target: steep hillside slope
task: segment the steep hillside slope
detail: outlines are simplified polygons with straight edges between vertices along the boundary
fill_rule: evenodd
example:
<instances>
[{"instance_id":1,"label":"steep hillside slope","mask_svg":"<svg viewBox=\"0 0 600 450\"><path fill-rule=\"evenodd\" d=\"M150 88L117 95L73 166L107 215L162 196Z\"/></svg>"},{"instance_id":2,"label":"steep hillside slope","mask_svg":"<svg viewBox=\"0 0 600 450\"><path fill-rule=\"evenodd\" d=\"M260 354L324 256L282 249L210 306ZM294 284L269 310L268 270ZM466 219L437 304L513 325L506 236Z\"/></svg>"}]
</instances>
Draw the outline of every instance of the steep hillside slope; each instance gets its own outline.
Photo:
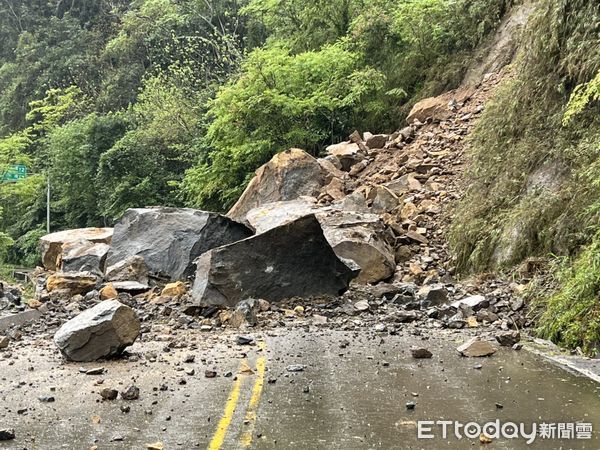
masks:
<instances>
[{"instance_id":1,"label":"steep hillside slope","mask_svg":"<svg viewBox=\"0 0 600 450\"><path fill-rule=\"evenodd\" d=\"M600 340L599 314L598 237L594 237L600 221L598 198L600 194L600 106L598 102L598 75L600 68L600 4L595 1L576 0L571 2L542 0L530 21L514 69L514 78L504 84L486 110L472 135L469 156L471 163L467 178L468 188L455 215L451 237L459 268L465 271L478 271L497 268L508 268L530 256L575 255L588 245L573 270L568 262L553 285L562 289L546 304L542 294L542 334L558 342L592 351Z\"/></svg>"}]
</instances>

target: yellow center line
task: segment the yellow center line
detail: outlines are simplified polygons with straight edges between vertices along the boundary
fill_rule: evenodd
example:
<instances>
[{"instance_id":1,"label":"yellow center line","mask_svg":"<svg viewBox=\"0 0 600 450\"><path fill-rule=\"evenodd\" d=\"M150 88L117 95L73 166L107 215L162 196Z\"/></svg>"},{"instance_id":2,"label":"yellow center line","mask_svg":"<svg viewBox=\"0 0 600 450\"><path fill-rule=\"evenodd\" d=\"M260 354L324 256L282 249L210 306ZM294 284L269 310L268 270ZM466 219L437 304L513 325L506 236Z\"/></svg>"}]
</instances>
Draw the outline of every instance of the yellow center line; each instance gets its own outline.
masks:
<instances>
[{"instance_id":1,"label":"yellow center line","mask_svg":"<svg viewBox=\"0 0 600 450\"><path fill-rule=\"evenodd\" d=\"M223 416L220 420L216 431L208 447L209 450L219 450L223 443L229 426L232 420L237 404L239 397L242 378L238 375L234 383L229 397L226 404Z\"/></svg>"},{"instance_id":2,"label":"yellow center line","mask_svg":"<svg viewBox=\"0 0 600 450\"><path fill-rule=\"evenodd\" d=\"M256 419L256 412L263 389L266 366L266 358L264 354L257 358L256 367L257 377L253 387L247 411L246 410L245 420L247 423L247 427L241 437L241 448L246 449L251 447ZM258 344L260 349L264 352L266 348L265 342L261 341Z\"/></svg>"},{"instance_id":3,"label":"yellow center line","mask_svg":"<svg viewBox=\"0 0 600 450\"><path fill-rule=\"evenodd\" d=\"M232 421L240 396L242 377L241 371L237 376L232 388L225 407L223 415L219 422L217 429L213 437L208 446L208 450L220 450L224 442L229 427ZM248 423L248 429L243 434L241 440L243 448L247 448L251 445L257 406L259 402L264 383L264 378L266 367L266 357L261 355L257 360L257 366L256 370L257 376L251 395L247 411L246 410L245 419ZM262 341L258 341L259 348L264 351L267 345ZM241 367L245 364L241 364Z\"/></svg>"}]
</instances>

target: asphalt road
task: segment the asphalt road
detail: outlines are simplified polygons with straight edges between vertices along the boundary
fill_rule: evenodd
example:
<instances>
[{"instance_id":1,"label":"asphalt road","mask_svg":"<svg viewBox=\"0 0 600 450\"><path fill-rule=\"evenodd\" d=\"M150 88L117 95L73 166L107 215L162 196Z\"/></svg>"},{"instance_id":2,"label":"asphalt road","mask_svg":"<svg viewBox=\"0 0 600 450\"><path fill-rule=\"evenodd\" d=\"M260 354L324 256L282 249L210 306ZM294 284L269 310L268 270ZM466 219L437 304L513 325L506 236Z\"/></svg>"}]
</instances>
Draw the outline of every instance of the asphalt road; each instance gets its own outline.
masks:
<instances>
[{"instance_id":1,"label":"asphalt road","mask_svg":"<svg viewBox=\"0 0 600 450\"><path fill-rule=\"evenodd\" d=\"M256 344L242 347L235 343L236 334L219 332L166 335L159 341L137 343L131 348L131 359L89 364L64 363L50 341L39 341L13 345L10 355L0 353L0 428L15 428L16 440L0 443L0 449L145 449L147 444L161 442L165 449L221 448L296 449L366 449L475 448L506 449L529 448L600 449L600 384L565 370L528 351L501 350L490 358L477 359L460 357L454 349L463 341L461 334L441 332L431 339L406 333L395 336L372 332L310 331L283 329L254 334ZM525 423L528 433L533 423L590 423L594 429L590 439L537 439L528 447L523 438L499 438L484 446L477 437L457 439L450 427L444 440L441 425L432 425L433 439L417 439L418 421L452 421L485 423L495 421ZM122 389L132 382L140 388L139 400L102 401L98 392L104 387ZM412 344L424 345L434 353L433 359L413 360L408 350ZM101 375L85 375L78 370L102 365L107 371ZM54 396L55 402L40 402L39 396ZM206 369L218 372L216 378L205 378ZM186 348L163 349L170 340L172 348L186 344ZM194 362L183 362L190 353L196 356ZM406 402L415 402L414 410L407 409Z\"/></svg>"}]
</instances>

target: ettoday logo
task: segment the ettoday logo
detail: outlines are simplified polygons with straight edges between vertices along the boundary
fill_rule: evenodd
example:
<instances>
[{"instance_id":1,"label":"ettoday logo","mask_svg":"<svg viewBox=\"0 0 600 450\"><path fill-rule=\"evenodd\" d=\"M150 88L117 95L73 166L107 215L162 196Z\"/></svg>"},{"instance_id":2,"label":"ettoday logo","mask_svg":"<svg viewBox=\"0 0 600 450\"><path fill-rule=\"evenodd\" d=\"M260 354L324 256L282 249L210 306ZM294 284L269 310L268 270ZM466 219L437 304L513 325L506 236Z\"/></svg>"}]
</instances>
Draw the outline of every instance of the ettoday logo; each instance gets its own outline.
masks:
<instances>
[{"instance_id":1,"label":"ettoday logo","mask_svg":"<svg viewBox=\"0 0 600 450\"><path fill-rule=\"evenodd\" d=\"M497 420L481 424L474 422L463 423L458 421L445 420L431 421L417 421L417 439L432 439L439 438L446 439L453 434L456 439L475 439L483 435L491 439L523 439L527 444L531 444L538 439L592 439L592 423L577 422L565 423L549 423L545 422L528 424L511 422L503 422Z\"/></svg>"}]
</instances>

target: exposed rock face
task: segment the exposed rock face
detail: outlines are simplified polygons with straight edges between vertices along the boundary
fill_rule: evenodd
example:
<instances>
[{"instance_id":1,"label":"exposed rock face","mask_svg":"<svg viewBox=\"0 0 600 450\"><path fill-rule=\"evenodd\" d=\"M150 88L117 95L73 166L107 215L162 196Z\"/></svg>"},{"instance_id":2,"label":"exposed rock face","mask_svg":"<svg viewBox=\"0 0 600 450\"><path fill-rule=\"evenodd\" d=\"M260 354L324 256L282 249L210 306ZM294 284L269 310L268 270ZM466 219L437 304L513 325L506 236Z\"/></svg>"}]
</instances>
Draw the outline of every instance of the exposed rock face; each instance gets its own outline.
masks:
<instances>
[{"instance_id":1,"label":"exposed rock face","mask_svg":"<svg viewBox=\"0 0 600 450\"><path fill-rule=\"evenodd\" d=\"M125 281L136 281L143 284L147 284L148 280L149 270L143 257L136 255L134 255L116 263L106 269L105 278L108 281L114 281L118 282Z\"/></svg>"},{"instance_id":2,"label":"exposed rock face","mask_svg":"<svg viewBox=\"0 0 600 450\"><path fill-rule=\"evenodd\" d=\"M111 266L133 256L139 256L143 258L151 274L173 280L182 279L193 274L194 267L193 262L198 256L212 248L227 244L250 236L253 232L244 226L218 214L187 208L174 208L161 207L151 208L128 209L115 228L111 248L107 260L107 265Z\"/></svg>"},{"instance_id":3,"label":"exposed rock face","mask_svg":"<svg viewBox=\"0 0 600 450\"><path fill-rule=\"evenodd\" d=\"M100 275L103 273L107 255L110 247L107 243L96 243L86 240L78 240L80 241L70 242L63 244L61 256L59 256L60 262L59 266L62 271L67 272L77 272L88 271Z\"/></svg>"},{"instance_id":4,"label":"exposed rock face","mask_svg":"<svg viewBox=\"0 0 600 450\"><path fill-rule=\"evenodd\" d=\"M346 290L350 281L356 274L338 258L326 240L318 221L313 214L238 242L208 251L198 258L196 276L192 291L192 298L201 305L227 305L232 306L249 297L260 298L270 301L276 301L297 296L308 297L314 295L337 295Z\"/></svg>"},{"instance_id":5,"label":"exposed rock face","mask_svg":"<svg viewBox=\"0 0 600 450\"><path fill-rule=\"evenodd\" d=\"M73 243L78 241L85 240L95 243L103 243L110 244L113 233L113 228L85 228L81 229L75 229L62 231L53 233L43 236L40 240L40 246L43 266L48 270L57 270L59 261L58 259L62 252L64 244Z\"/></svg>"},{"instance_id":6,"label":"exposed rock face","mask_svg":"<svg viewBox=\"0 0 600 450\"><path fill-rule=\"evenodd\" d=\"M84 294L96 288L99 279L93 274L89 272L58 272L47 277L46 288L48 292L61 291L65 293L65 295L70 296L78 294Z\"/></svg>"},{"instance_id":7,"label":"exposed rock face","mask_svg":"<svg viewBox=\"0 0 600 450\"><path fill-rule=\"evenodd\" d=\"M393 274L396 266L395 261L394 249L386 240L384 225L378 215L346 211L330 208L317 208L312 200L305 198L291 201L270 203L251 210L247 215L247 220L257 233L261 233L308 215L314 214L320 224L326 239L334 250L338 257L353 261L361 268L361 272L355 280L360 283L370 283L386 279Z\"/></svg>"},{"instance_id":8,"label":"exposed rock face","mask_svg":"<svg viewBox=\"0 0 600 450\"><path fill-rule=\"evenodd\" d=\"M140 332L140 323L134 311L116 300L106 300L87 310L65 323L54 336L54 340L61 352L67 359L74 361L93 361L100 358L112 356L118 354L126 347L134 343Z\"/></svg>"},{"instance_id":9,"label":"exposed rock face","mask_svg":"<svg viewBox=\"0 0 600 450\"><path fill-rule=\"evenodd\" d=\"M246 223L246 215L251 209L271 202L296 199L301 196L308 196L317 197L322 187L330 182L331 176L322 167L317 160L301 149L290 149L274 156L269 162L258 169L256 174L240 198L227 214L230 218L242 223Z\"/></svg>"}]
</instances>

